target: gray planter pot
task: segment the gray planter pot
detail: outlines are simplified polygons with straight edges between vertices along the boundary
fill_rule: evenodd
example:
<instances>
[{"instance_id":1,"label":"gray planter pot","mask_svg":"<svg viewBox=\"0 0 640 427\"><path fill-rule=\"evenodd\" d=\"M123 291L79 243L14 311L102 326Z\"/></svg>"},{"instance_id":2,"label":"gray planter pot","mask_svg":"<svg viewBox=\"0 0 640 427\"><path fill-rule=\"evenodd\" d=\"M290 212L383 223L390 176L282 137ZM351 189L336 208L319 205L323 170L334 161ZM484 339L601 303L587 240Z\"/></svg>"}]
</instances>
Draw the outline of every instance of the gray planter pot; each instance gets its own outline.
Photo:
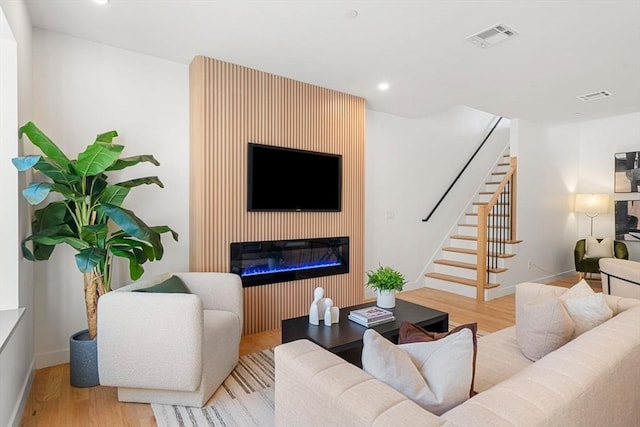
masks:
<instances>
[{"instance_id":1,"label":"gray planter pot","mask_svg":"<svg viewBox=\"0 0 640 427\"><path fill-rule=\"evenodd\" d=\"M97 343L96 339L90 340L88 330L84 330L73 334L70 338L70 382L73 387L90 387L99 385L97 351Z\"/></svg>"}]
</instances>

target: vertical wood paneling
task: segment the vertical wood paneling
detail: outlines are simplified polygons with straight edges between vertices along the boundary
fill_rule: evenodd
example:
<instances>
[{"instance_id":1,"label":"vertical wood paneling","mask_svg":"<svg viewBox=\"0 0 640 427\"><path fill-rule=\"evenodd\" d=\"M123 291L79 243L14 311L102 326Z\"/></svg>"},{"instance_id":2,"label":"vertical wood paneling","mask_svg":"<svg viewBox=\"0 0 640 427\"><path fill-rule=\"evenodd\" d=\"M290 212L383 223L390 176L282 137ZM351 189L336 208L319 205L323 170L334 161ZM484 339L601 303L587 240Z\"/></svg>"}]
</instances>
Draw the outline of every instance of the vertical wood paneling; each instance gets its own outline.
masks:
<instances>
[{"instance_id":1,"label":"vertical wood paneling","mask_svg":"<svg viewBox=\"0 0 640 427\"><path fill-rule=\"evenodd\" d=\"M192 271L229 271L229 246L231 242L346 236L350 236L350 273L340 275L244 288L244 334L251 334L280 327L280 320L306 314L315 286L322 286L338 306L342 307L362 302L364 294L364 173L365 99L209 58L195 57L190 66L191 124L190 267ZM337 213L296 212L246 212L246 159L248 142L339 154L343 155L343 178L342 211Z\"/></svg>"}]
</instances>

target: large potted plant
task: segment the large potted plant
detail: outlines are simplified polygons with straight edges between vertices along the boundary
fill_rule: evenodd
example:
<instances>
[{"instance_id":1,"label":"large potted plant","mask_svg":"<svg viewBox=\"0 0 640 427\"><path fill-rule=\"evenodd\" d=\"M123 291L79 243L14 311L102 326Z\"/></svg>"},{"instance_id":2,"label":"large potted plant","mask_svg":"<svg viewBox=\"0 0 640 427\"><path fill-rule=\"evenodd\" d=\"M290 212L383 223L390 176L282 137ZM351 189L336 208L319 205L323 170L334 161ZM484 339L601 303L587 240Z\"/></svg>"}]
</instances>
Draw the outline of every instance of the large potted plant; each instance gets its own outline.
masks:
<instances>
[{"instance_id":1,"label":"large potted plant","mask_svg":"<svg viewBox=\"0 0 640 427\"><path fill-rule=\"evenodd\" d=\"M25 258L32 261L49 259L57 244L67 244L76 250L75 263L84 277L84 294L88 329L72 336L71 345L71 384L78 386L98 385L97 363L93 366L80 365L95 357L95 340L97 333L97 303L100 296L111 290L113 256L128 259L129 275L134 280L140 278L144 271L143 264L148 261L160 260L164 253L160 235L169 231L177 242L179 236L167 226L149 226L131 211L121 206L132 188L142 185L154 184L163 187L162 182L155 176L132 179L113 184L108 182L108 172L121 170L145 162L160 165L152 155L143 155L119 158L125 146L112 143L117 134L116 130L97 135L94 141L73 161L31 121L19 129L19 138L25 136L43 153L11 159L19 171L35 170L34 180L22 193L30 205L41 205L52 192L59 196L33 212L32 233L22 241L22 251ZM93 342L87 356L74 360L74 340L85 336Z\"/></svg>"},{"instance_id":2,"label":"large potted plant","mask_svg":"<svg viewBox=\"0 0 640 427\"><path fill-rule=\"evenodd\" d=\"M368 280L366 285L375 289L377 297L377 306L384 308L391 308L395 307L395 295L396 291L402 291L403 287L406 282L404 275L390 267L379 266L378 270L366 272Z\"/></svg>"}]
</instances>

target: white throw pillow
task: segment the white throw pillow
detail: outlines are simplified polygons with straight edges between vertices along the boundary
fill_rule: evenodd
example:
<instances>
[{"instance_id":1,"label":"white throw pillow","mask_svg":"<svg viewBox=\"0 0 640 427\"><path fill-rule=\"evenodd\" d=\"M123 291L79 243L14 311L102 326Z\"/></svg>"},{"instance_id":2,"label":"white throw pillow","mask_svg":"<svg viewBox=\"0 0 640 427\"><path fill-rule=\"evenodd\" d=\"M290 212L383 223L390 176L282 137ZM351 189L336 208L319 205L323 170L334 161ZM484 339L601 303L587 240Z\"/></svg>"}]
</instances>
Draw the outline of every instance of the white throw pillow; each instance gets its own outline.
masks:
<instances>
[{"instance_id":1,"label":"white throw pillow","mask_svg":"<svg viewBox=\"0 0 640 427\"><path fill-rule=\"evenodd\" d=\"M613 312L606 302L601 292L593 295L581 297L571 298L564 301L565 308L575 324L575 329L573 335L574 338L608 320L613 316Z\"/></svg>"},{"instance_id":2,"label":"white throw pillow","mask_svg":"<svg viewBox=\"0 0 640 427\"><path fill-rule=\"evenodd\" d=\"M554 294L546 294L520 305L517 318L516 335L518 344L524 356L533 361L538 360L547 354L559 348L571 340L574 330L574 322L567 312L562 302Z\"/></svg>"},{"instance_id":3,"label":"white throw pillow","mask_svg":"<svg viewBox=\"0 0 640 427\"><path fill-rule=\"evenodd\" d=\"M372 329L368 329L363 336L362 364L364 371L397 390L433 414L440 415L469 398L469 391L473 375L473 337L471 331L467 328L436 341L395 345Z\"/></svg>"},{"instance_id":4,"label":"white throw pillow","mask_svg":"<svg viewBox=\"0 0 640 427\"><path fill-rule=\"evenodd\" d=\"M585 258L611 258L614 256L613 245L613 238L605 238L598 242L597 238L591 237L587 237L585 240Z\"/></svg>"},{"instance_id":5,"label":"white throw pillow","mask_svg":"<svg viewBox=\"0 0 640 427\"><path fill-rule=\"evenodd\" d=\"M565 301L571 298L581 297L588 296L596 294L591 287L586 281L583 279L559 296L560 300Z\"/></svg>"}]
</instances>

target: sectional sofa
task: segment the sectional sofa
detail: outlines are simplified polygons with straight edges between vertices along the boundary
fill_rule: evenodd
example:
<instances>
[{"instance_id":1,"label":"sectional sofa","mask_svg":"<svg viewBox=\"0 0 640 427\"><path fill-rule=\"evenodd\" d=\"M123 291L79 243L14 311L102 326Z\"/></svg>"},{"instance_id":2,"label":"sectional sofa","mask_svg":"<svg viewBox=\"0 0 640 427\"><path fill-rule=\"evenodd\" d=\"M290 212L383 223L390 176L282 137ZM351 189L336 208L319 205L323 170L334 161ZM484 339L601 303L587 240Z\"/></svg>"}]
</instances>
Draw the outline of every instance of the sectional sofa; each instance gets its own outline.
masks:
<instances>
[{"instance_id":1,"label":"sectional sofa","mask_svg":"<svg viewBox=\"0 0 640 427\"><path fill-rule=\"evenodd\" d=\"M479 338L475 385L478 394L439 416L430 413L395 390L354 366L307 340L294 341L277 347L275 351L276 363L275 417L277 426L492 426L556 426L561 427L582 426L640 426L640 300L606 295L604 299L613 312L613 317L534 362L523 356L516 338L516 325ZM529 283L517 285L516 309L540 293L552 291L555 296L567 292L565 288Z\"/></svg>"}]
</instances>

